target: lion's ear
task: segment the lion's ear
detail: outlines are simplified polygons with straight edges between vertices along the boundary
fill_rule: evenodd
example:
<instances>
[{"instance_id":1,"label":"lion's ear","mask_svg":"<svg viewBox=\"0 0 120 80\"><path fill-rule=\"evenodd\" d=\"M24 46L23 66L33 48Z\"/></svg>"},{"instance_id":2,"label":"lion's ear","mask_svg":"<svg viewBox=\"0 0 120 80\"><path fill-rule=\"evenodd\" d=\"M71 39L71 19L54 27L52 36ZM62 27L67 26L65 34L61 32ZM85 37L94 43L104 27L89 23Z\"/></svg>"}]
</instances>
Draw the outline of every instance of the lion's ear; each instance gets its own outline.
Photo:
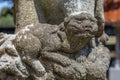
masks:
<instances>
[{"instance_id":1,"label":"lion's ear","mask_svg":"<svg viewBox=\"0 0 120 80\"><path fill-rule=\"evenodd\" d=\"M70 18L71 17L66 17L65 19L64 17L64 22L69 22Z\"/></svg>"},{"instance_id":2,"label":"lion's ear","mask_svg":"<svg viewBox=\"0 0 120 80\"><path fill-rule=\"evenodd\" d=\"M64 23L62 23L58 26L60 26L59 29L61 31L65 31L65 28Z\"/></svg>"},{"instance_id":3,"label":"lion's ear","mask_svg":"<svg viewBox=\"0 0 120 80\"><path fill-rule=\"evenodd\" d=\"M69 22L71 18L70 17L66 17L65 19L64 17L64 26L66 27Z\"/></svg>"}]
</instances>

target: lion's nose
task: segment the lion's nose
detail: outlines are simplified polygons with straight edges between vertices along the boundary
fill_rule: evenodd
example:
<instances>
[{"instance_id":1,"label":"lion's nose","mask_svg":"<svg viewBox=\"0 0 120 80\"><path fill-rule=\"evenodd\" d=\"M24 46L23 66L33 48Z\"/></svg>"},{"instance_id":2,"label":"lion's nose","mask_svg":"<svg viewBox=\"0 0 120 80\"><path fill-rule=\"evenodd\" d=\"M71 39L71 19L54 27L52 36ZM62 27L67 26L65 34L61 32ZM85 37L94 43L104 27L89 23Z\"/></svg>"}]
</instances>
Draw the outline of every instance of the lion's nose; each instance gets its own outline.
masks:
<instances>
[{"instance_id":1,"label":"lion's nose","mask_svg":"<svg viewBox=\"0 0 120 80\"><path fill-rule=\"evenodd\" d=\"M88 30L92 29L92 26L90 25L85 25L84 28L86 30Z\"/></svg>"}]
</instances>

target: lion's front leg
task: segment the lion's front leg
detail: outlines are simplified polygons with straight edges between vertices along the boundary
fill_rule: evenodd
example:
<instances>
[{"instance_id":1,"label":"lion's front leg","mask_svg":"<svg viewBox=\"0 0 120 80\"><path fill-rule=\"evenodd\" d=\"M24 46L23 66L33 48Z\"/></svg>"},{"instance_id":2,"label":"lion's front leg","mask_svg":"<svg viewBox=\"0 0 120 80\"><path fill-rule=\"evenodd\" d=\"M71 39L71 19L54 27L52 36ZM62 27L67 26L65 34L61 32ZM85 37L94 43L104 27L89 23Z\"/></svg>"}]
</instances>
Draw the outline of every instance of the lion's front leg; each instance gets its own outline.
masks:
<instances>
[{"instance_id":1,"label":"lion's front leg","mask_svg":"<svg viewBox=\"0 0 120 80\"><path fill-rule=\"evenodd\" d=\"M26 64L26 66L27 64L30 69L31 70L37 75L35 76L41 77L45 75L46 71L45 69L39 60L35 59L33 59L27 56L28 57L23 57L23 59L22 59Z\"/></svg>"},{"instance_id":2,"label":"lion's front leg","mask_svg":"<svg viewBox=\"0 0 120 80\"><path fill-rule=\"evenodd\" d=\"M41 55L40 59L43 60L54 62L59 64L63 66L69 66L71 64L71 60L67 57L66 56L61 54L58 52L59 53L55 52L50 52L44 51L46 52L42 52Z\"/></svg>"},{"instance_id":3,"label":"lion's front leg","mask_svg":"<svg viewBox=\"0 0 120 80\"><path fill-rule=\"evenodd\" d=\"M24 62L30 72L31 75L35 75L36 77L40 77L44 76L46 72L44 68L39 60L38 56L39 57L40 56L41 44L40 40L35 36L28 31L29 32L25 31L27 32L20 31L16 36L16 39L14 41L16 47L19 53L19 55L20 55L23 62L23 64Z\"/></svg>"},{"instance_id":4,"label":"lion's front leg","mask_svg":"<svg viewBox=\"0 0 120 80\"><path fill-rule=\"evenodd\" d=\"M45 67L48 73L48 74L52 74L49 76L54 77L47 80L75 80L80 79L84 80L84 79L86 75L86 70L82 64L77 62L69 57L71 56L66 54L65 54L61 52L50 52L44 51L46 52L43 52L41 57L41 61Z\"/></svg>"},{"instance_id":5,"label":"lion's front leg","mask_svg":"<svg viewBox=\"0 0 120 80\"><path fill-rule=\"evenodd\" d=\"M87 79L85 80L106 80L106 74L109 67L109 63L110 59L109 50L105 47L102 45L98 45L97 47L92 49L91 53L88 55L87 59L84 64L86 65L87 75ZM92 78L91 76L92 74Z\"/></svg>"}]
</instances>

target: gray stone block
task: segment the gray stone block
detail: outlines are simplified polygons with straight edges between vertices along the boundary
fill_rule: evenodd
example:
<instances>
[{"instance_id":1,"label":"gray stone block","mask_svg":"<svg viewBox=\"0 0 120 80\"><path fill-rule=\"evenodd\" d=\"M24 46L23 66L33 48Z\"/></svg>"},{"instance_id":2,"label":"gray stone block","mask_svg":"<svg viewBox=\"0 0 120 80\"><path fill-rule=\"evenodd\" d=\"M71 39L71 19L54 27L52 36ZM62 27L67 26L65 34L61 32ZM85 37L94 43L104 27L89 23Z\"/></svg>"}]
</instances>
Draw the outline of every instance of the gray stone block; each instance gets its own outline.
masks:
<instances>
[{"instance_id":1,"label":"gray stone block","mask_svg":"<svg viewBox=\"0 0 120 80\"><path fill-rule=\"evenodd\" d=\"M119 64L116 64L115 67L111 67L109 73L109 80L120 80L120 68Z\"/></svg>"}]
</instances>

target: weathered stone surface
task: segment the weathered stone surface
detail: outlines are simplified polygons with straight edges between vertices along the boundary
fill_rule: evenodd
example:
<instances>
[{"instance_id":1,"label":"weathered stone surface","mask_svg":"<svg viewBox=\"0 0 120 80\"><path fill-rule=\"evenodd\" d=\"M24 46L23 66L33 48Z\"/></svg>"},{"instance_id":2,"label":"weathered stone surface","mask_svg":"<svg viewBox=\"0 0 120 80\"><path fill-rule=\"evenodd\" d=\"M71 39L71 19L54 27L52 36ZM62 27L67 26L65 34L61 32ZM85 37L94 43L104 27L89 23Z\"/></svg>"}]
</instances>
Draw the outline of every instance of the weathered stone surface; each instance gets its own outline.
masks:
<instances>
[{"instance_id":1,"label":"weathered stone surface","mask_svg":"<svg viewBox=\"0 0 120 80\"><path fill-rule=\"evenodd\" d=\"M23 28L23 27L32 23L38 22L38 18L37 13L35 7L34 0L14 0L15 4L15 18L16 32Z\"/></svg>"},{"instance_id":2,"label":"weathered stone surface","mask_svg":"<svg viewBox=\"0 0 120 80\"><path fill-rule=\"evenodd\" d=\"M91 14L86 13L82 13L80 14L75 16L67 17L64 22L59 25L42 24L40 23L32 24L27 26L14 35L1 34L1 43L0 49L1 54L0 61L1 61L0 66L1 64L0 70L3 74L4 75L10 76L9 78L17 79L20 80L22 79L29 80L33 78L33 80L61 80L105 80L106 78L106 73L107 69L108 69L110 56L109 55L109 50L102 45L103 44L96 43L95 36L99 30L96 20ZM1 79L6 77L4 76L5 77L1 77ZM7 74L12 74L12 76ZM5 62L3 61L6 60Z\"/></svg>"},{"instance_id":3,"label":"weathered stone surface","mask_svg":"<svg viewBox=\"0 0 120 80\"><path fill-rule=\"evenodd\" d=\"M46 21L46 23L53 24L59 24L64 21L65 15L64 11L64 7L63 0L38 0L40 4L42 10L44 14L44 17Z\"/></svg>"},{"instance_id":4,"label":"weathered stone surface","mask_svg":"<svg viewBox=\"0 0 120 80\"><path fill-rule=\"evenodd\" d=\"M0 60L0 70L1 74L0 75L4 75L0 77L0 79L5 80L7 80L9 76L14 75L14 78L16 75L16 77L20 76L21 77L26 77L28 74L28 72L26 68L23 64L19 55L18 54L18 53L15 47L12 42L12 40L16 39L15 38L15 35L11 35L4 34L0 35L4 37L1 39L2 44L1 42L0 51L0 55L1 53Z\"/></svg>"},{"instance_id":5,"label":"weathered stone surface","mask_svg":"<svg viewBox=\"0 0 120 80\"><path fill-rule=\"evenodd\" d=\"M97 47L93 49L92 50L90 54L85 62L87 73L87 79L85 80L106 80L106 76L107 70L106 72L107 68L108 70L110 57L109 53L110 53L108 49L102 45L100 44L99 43L98 47Z\"/></svg>"},{"instance_id":6,"label":"weathered stone surface","mask_svg":"<svg viewBox=\"0 0 120 80\"><path fill-rule=\"evenodd\" d=\"M90 14L98 20L98 23L100 27L99 27L102 31L99 31L100 35L102 34L104 24L104 18L103 11L104 13L102 2L102 0L91 0L93 1L89 0L39 0L42 11L43 11L46 22L46 23L55 24L61 24L59 23L63 22L64 18L68 16L76 15L82 13L88 13Z\"/></svg>"},{"instance_id":7,"label":"weathered stone surface","mask_svg":"<svg viewBox=\"0 0 120 80\"><path fill-rule=\"evenodd\" d=\"M26 26L25 26L19 30L16 34L12 35L10 35L2 33L0 35L0 79L3 80L57 80L106 80L106 72L109 66L109 62L110 58L108 49L102 45L100 37L99 39L97 38L103 34L104 34L102 38L103 38L103 42L107 38L105 34L103 32L103 28L104 22L103 17L101 0L95 0L91 1L87 0L79 0L81 1L75 0L68 1L64 0L66 4L63 4L67 11L65 11L67 15L63 21L57 21L61 23L60 25L55 25L47 24L48 22L46 24L38 23L30 22L35 20L36 20L36 16L35 18L27 18L26 16L25 20L29 22L34 24L29 25L26 24L28 23L21 23L26 25L28 26ZM57 16L53 17L54 16L50 13L55 14L54 10L59 13L59 10L57 11L57 8L64 8L57 4L61 2L62 5L63 0L49 0L51 1L45 0L40 0L43 5L40 6L45 9L43 10L45 11L49 11L44 15L49 19L53 18L53 22L63 16L63 14L61 14L59 18ZM29 0L26 1L26 4L22 2L20 4L20 0L18 1L21 6L25 7L26 9L19 8L18 10L22 10L27 11L29 5L29 4L33 5L33 0L29 3ZM78 5L84 3L80 8L80 12L79 13ZM19 15L21 16L20 22L24 19L23 15ZM50 7L49 9L47 4L50 4L52 1L53 5L49 5ZM74 14L70 13L69 13L73 8ZM83 10L87 10L88 6L89 8L88 13ZM75 1L79 1L79 4L75 4ZM49 13L51 14L46 14L50 11L49 10L54 12ZM95 3L95 5L91 6L88 5ZM87 7L83 6L87 3ZM31 6L31 10L35 7ZM71 6L72 9L67 9ZM24 5L28 5L26 8ZM34 19L30 21L29 20L29 19ZM34 13L32 17L35 16ZM19 14L23 13L19 12ZM54 23L57 24L57 22ZM47 2L49 3L44 3ZM55 8L53 7L56 6Z\"/></svg>"},{"instance_id":8,"label":"weathered stone surface","mask_svg":"<svg viewBox=\"0 0 120 80\"><path fill-rule=\"evenodd\" d=\"M91 0L93 1L87 0L38 0L40 3L40 9L42 10L38 10L44 18L41 17L41 19L43 19L43 21L41 20L40 22L42 22L45 20L46 23L53 24L59 24L64 21L64 18L68 16L71 16L76 15L82 13L88 13L92 15L92 16L96 18L97 22L97 24L99 25L98 29L99 27L99 31L98 31L96 36L101 38L99 38L100 42L102 39L102 42L105 42L107 40L106 35L107 34L103 34L104 32L103 33L104 29L104 18L103 11L104 13L103 6L103 1L101 0ZM103 37L100 37L101 36Z\"/></svg>"}]
</instances>

